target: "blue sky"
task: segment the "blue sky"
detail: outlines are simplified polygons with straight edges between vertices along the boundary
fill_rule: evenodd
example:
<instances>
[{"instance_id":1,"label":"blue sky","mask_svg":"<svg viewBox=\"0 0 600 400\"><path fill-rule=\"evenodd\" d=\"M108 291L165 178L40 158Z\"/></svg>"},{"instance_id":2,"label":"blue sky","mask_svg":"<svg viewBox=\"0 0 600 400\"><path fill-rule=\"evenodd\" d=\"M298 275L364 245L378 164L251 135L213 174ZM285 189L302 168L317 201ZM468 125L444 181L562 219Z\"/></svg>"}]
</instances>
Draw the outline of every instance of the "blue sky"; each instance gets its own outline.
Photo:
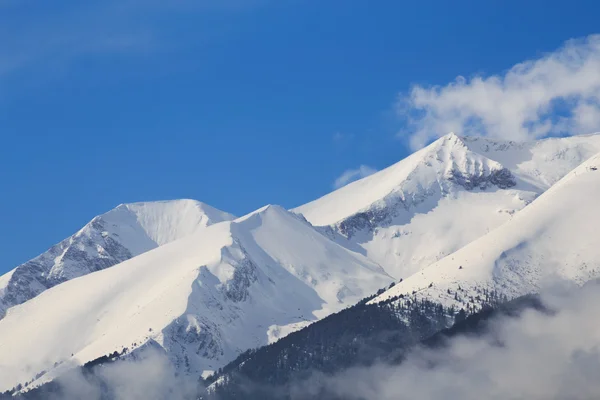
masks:
<instances>
[{"instance_id":1,"label":"blue sky","mask_svg":"<svg viewBox=\"0 0 600 400\"><path fill-rule=\"evenodd\" d=\"M126 202L192 197L240 216L270 202L291 208L321 196L350 178L390 165L453 125L468 130L464 122L443 117L457 114L448 106L456 77L488 76L506 74L515 64L528 60L548 60L546 54L565 47L565 41L596 33L600 5L595 1L508 0L496 1L425 1L197 0L162 1L154 0L54 1L0 0L0 184L0 220L4 234L0 243L1 273L36 255L77 230L94 216ZM591 129L598 120L591 94L574 93L584 100L569 128ZM423 103L414 86L425 89L437 84L436 102ZM596 61L597 52L590 43L574 43L592 54L583 54L584 61ZM484 125L496 117L487 110L472 110ZM407 114L425 110L428 118L408 122ZM557 132L523 132L538 137ZM399 99L408 99L408 109L399 106ZM515 94L507 87L503 102ZM549 94L549 100L572 93ZM504 134L490 130L485 133L495 137Z\"/></svg>"}]
</instances>

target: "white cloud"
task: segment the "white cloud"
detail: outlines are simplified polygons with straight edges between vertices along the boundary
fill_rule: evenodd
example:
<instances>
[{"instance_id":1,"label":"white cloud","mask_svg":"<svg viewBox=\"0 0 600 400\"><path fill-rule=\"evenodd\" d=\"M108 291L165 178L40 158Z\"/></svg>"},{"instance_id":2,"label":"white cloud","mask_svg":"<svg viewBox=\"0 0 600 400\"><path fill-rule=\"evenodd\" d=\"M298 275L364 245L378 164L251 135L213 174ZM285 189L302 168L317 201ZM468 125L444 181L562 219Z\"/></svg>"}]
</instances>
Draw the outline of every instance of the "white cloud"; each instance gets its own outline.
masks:
<instances>
[{"instance_id":1,"label":"white cloud","mask_svg":"<svg viewBox=\"0 0 600 400\"><path fill-rule=\"evenodd\" d=\"M333 186L337 189L344 186L351 182L358 180L373 174L378 171L371 167L365 165L361 165L355 169L349 169L343 172L341 176L336 179Z\"/></svg>"},{"instance_id":2,"label":"white cloud","mask_svg":"<svg viewBox=\"0 0 600 400\"><path fill-rule=\"evenodd\" d=\"M197 377L183 374L177 374L166 354L157 349L149 347L137 349L133 354L115 362L97 365L90 370L73 369L66 372L55 380L60 390L55 389L53 394L43 393L39 398L47 398L51 400L72 400L81 399L98 400L108 398L119 400L148 400L157 399L189 400L197 399L201 388Z\"/></svg>"},{"instance_id":3,"label":"white cloud","mask_svg":"<svg viewBox=\"0 0 600 400\"><path fill-rule=\"evenodd\" d=\"M563 47L540 58L515 65L504 74L486 77L478 76L469 79L459 76L455 81L444 86L426 87L415 85L407 96L402 96L397 105L397 111L402 118L406 119L408 130L398 135L409 137L411 148L417 149L426 145L429 141L452 131L466 135L481 135L512 140L528 140L554 135L591 133L600 130L600 35L592 35L585 38L567 41Z\"/></svg>"}]
</instances>

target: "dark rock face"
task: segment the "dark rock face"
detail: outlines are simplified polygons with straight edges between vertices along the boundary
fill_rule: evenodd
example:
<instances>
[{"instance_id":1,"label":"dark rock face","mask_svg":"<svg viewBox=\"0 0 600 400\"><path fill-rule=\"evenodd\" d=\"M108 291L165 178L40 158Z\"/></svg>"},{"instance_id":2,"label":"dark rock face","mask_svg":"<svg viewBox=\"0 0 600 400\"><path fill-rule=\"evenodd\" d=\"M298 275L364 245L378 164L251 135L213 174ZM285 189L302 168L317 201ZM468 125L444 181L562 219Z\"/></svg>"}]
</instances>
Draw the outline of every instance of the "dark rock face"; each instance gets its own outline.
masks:
<instances>
[{"instance_id":1,"label":"dark rock face","mask_svg":"<svg viewBox=\"0 0 600 400\"><path fill-rule=\"evenodd\" d=\"M182 362L189 364L189 357L186 363L186 354L192 352L204 358L211 359L215 359L223 355L223 350L221 344L223 339L220 337L218 327L210 325L207 321L197 321L193 323L185 316L173 322L168 328L163 331L168 342L167 345L168 353L173 360L175 365L180 366ZM185 369L190 369L187 364Z\"/></svg>"},{"instance_id":2,"label":"dark rock face","mask_svg":"<svg viewBox=\"0 0 600 400\"><path fill-rule=\"evenodd\" d=\"M374 208L364 212L358 213L347 219L339 223L337 227L338 231L344 236L350 239L356 231L367 230L372 231L375 227L383 225L387 220L391 221L396 212L396 207L390 207L388 208ZM397 202L404 210L405 206L401 200Z\"/></svg>"},{"instance_id":3,"label":"dark rock face","mask_svg":"<svg viewBox=\"0 0 600 400\"><path fill-rule=\"evenodd\" d=\"M0 319L4 317L9 308L24 303L48 289L75 277L108 268L133 257L132 253L114 238L107 234L101 218L96 218L89 225L89 231L84 235L77 234L52 247L45 253L17 267L0 297ZM61 268L56 271L56 266L60 263Z\"/></svg>"},{"instance_id":4,"label":"dark rock face","mask_svg":"<svg viewBox=\"0 0 600 400\"><path fill-rule=\"evenodd\" d=\"M448 179L450 181L461 186L467 190L472 190L478 188L485 189L493 185L501 189L507 189L516 185L516 182L511 172L505 168L494 170L488 174L472 175L466 175L458 171L452 170Z\"/></svg>"},{"instance_id":5,"label":"dark rock face","mask_svg":"<svg viewBox=\"0 0 600 400\"><path fill-rule=\"evenodd\" d=\"M252 284L258 280L257 266L247 257L239 263L234 272L233 278L223 287L223 291L226 298L236 303L245 301L249 295L248 290Z\"/></svg>"},{"instance_id":6,"label":"dark rock face","mask_svg":"<svg viewBox=\"0 0 600 400\"><path fill-rule=\"evenodd\" d=\"M349 239L357 232L362 231L367 231L371 232L378 227L388 226L394 217L398 216L402 212L407 211L412 207L418 205L437 192L442 196L447 193L441 181L439 188L423 188L423 192L404 198L403 193L395 198L386 199L386 204L379 206L374 206L370 209L366 211L358 213L338 223L334 228L341 234ZM484 190L494 186L500 189L507 189L516 186L516 181L510 170L504 168L493 170L487 174L483 173L473 175L469 175L454 169L449 172L445 177L447 181L464 189L470 191L478 189Z\"/></svg>"},{"instance_id":7,"label":"dark rock face","mask_svg":"<svg viewBox=\"0 0 600 400\"><path fill-rule=\"evenodd\" d=\"M36 296L40 293L48 288L48 283L44 277L45 268L43 264L35 261L32 261L17 268L12 275L8 284L0 301L0 318L4 317L8 308L22 303Z\"/></svg>"}]
</instances>

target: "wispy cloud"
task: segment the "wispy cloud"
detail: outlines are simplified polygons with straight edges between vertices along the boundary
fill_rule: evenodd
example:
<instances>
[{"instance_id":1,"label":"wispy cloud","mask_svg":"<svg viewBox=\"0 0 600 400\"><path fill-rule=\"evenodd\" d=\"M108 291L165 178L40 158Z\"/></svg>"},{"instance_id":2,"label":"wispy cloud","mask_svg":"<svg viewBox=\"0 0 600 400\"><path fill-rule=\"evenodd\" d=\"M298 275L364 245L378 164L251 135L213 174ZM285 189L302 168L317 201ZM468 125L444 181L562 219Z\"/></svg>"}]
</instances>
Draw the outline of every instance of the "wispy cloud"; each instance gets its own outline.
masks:
<instances>
[{"instance_id":1,"label":"wispy cloud","mask_svg":"<svg viewBox=\"0 0 600 400\"><path fill-rule=\"evenodd\" d=\"M84 5L67 2L57 3L55 7L39 7L34 3L26 1L7 4L0 19L0 42L0 76L32 66L48 67L48 64L58 61L69 61L76 57L94 54L103 54L119 52L129 52L148 48L152 40L150 29L138 23L129 20L127 8L111 0L104 3L88 3Z\"/></svg>"},{"instance_id":2,"label":"wispy cloud","mask_svg":"<svg viewBox=\"0 0 600 400\"><path fill-rule=\"evenodd\" d=\"M341 176L336 179L333 185L335 189L342 187L346 185L351 182L358 180L373 174L378 171L371 167L365 165L361 165L355 169L349 169L343 172Z\"/></svg>"},{"instance_id":3,"label":"wispy cloud","mask_svg":"<svg viewBox=\"0 0 600 400\"><path fill-rule=\"evenodd\" d=\"M411 148L416 149L424 146L431 140L452 131L468 135L482 135L513 140L526 140L555 135L591 133L600 129L600 35L592 35L585 38L567 41L558 51L515 65L502 75L478 76L469 79L459 76L455 81L444 86L425 87L417 85L413 87L409 94L401 97L397 105L397 112L407 123L407 129L398 135L409 137Z\"/></svg>"},{"instance_id":4,"label":"wispy cloud","mask_svg":"<svg viewBox=\"0 0 600 400\"><path fill-rule=\"evenodd\" d=\"M193 14L205 18L196 24L199 36L206 30L206 21L212 15L237 12L261 5L268 0L227 0L223 1L209 0L194 1L190 0L165 1L151 0L113 0L86 2L63 0L46 4L26 0L20 1L0 0L0 44L0 77L28 68L44 69L56 64L67 65L80 57L113 55L132 56L157 52L171 46L183 46L186 40L194 45L199 38L188 32L184 35L172 35L177 29L179 18L189 19Z\"/></svg>"},{"instance_id":5,"label":"wispy cloud","mask_svg":"<svg viewBox=\"0 0 600 400\"><path fill-rule=\"evenodd\" d=\"M345 136L345 135L338 131L333 134L332 138L334 142L334 143L338 143L344 140Z\"/></svg>"},{"instance_id":6,"label":"wispy cloud","mask_svg":"<svg viewBox=\"0 0 600 400\"><path fill-rule=\"evenodd\" d=\"M343 143L352 141L354 139L355 135L351 133L343 133L338 131L333 134L332 139L335 144L341 144Z\"/></svg>"}]
</instances>

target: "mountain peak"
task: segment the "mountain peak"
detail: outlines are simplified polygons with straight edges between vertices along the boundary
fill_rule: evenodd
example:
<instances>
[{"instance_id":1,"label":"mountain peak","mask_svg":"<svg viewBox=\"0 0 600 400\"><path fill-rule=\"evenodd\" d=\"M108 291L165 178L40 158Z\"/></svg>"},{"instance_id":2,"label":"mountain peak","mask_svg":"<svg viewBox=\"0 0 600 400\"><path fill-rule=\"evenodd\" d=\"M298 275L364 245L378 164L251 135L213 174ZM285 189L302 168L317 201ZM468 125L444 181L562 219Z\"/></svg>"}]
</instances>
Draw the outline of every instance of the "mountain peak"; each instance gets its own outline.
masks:
<instances>
[{"instance_id":1,"label":"mountain peak","mask_svg":"<svg viewBox=\"0 0 600 400\"><path fill-rule=\"evenodd\" d=\"M250 221L254 220L286 218L293 218L297 219L300 217L298 215L286 209L279 205L269 204L260 208L234 220L234 222L239 223L246 221Z\"/></svg>"},{"instance_id":2,"label":"mountain peak","mask_svg":"<svg viewBox=\"0 0 600 400\"><path fill-rule=\"evenodd\" d=\"M462 142L463 137L460 136L453 132L449 132L449 133L441 137L441 139L445 139L444 140L449 142L451 141L458 142Z\"/></svg>"},{"instance_id":3,"label":"mountain peak","mask_svg":"<svg viewBox=\"0 0 600 400\"><path fill-rule=\"evenodd\" d=\"M410 276L506 222L538 196L588 158L600 151L600 135L549 139L526 143L499 140L482 137L465 137L449 133L394 165L295 209L314 225L319 226L350 248L357 249L384 267L388 273L398 279Z\"/></svg>"},{"instance_id":4,"label":"mountain peak","mask_svg":"<svg viewBox=\"0 0 600 400\"><path fill-rule=\"evenodd\" d=\"M518 185L524 190L539 194L555 183L574 168L593 155L600 151L600 135L589 135L546 139L534 142L516 142L472 136L461 136L451 132L395 164L367 177L349 184L316 200L295 209L314 225L319 226L333 225L357 214L401 201L407 206L415 202L409 199L419 199L435 190L445 193L463 189L472 190L484 185L506 188Z\"/></svg>"},{"instance_id":5,"label":"mountain peak","mask_svg":"<svg viewBox=\"0 0 600 400\"><path fill-rule=\"evenodd\" d=\"M74 278L107 268L158 247L193 234L215 223L234 219L232 215L195 200L172 200L168 201L145 202L122 204L111 210L95 217L75 234L52 247L46 252L11 271L9 279L4 279L2 291L0 295L0 319L7 309L30 299L51 287Z\"/></svg>"},{"instance_id":6,"label":"mountain peak","mask_svg":"<svg viewBox=\"0 0 600 400\"><path fill-rule=\"evenodd\" d=\"M409 208L437 192L444 194L460 186L469 190L491 184L497 184L505 187L514 186L510 173L499 163L469 149L461 137L453 133L440 138L428 146L387 168L367 177L349 184L312 202L294 209L304 215L308 221L317 226L332 225L352 216L376 208L380 208L401 202L405 208ZM497 174L502 175L502 179L494 179Z\"/></svg>"}]
</instances>

